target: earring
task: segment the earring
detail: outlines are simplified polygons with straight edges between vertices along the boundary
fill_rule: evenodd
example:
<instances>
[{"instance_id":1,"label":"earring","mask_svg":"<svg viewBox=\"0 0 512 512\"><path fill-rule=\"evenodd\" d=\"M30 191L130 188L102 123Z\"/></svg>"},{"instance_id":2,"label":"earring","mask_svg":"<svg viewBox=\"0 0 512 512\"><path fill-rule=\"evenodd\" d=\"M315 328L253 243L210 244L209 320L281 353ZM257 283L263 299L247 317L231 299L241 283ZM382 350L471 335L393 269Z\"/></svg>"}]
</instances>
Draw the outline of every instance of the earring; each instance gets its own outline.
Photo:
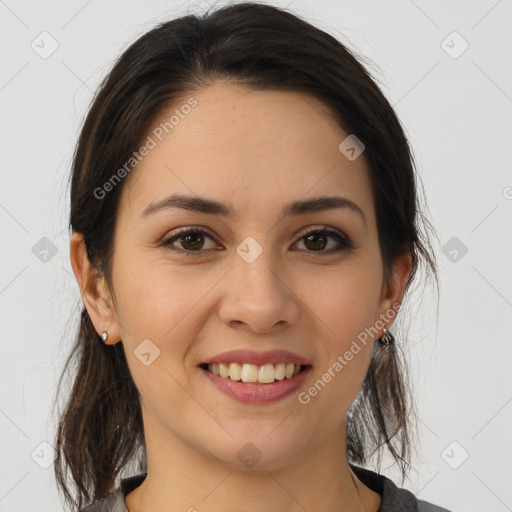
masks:
<instances>
[{"instance_id":1,"label":"earring","mask_svg":"<svg viewBox=\"0 0 512 512\"><path fill-rule=\"evenodd\" d=\"M385 328L383 328L383 333L382 337L378 340L382 346L389 346L392 342L393 344L395 340L392 334Z\"/></svg>"},{"instance_id":2,"label":"earring","mask_svg":"<svg viewBox=\"0 0 512 512\"><path fill-rule=\"evenodd\" d=\"M102 340L105 345L108 338L108 333L107 331L103 331L103 333L101 335Z\"/></svg>"}]
</instances>

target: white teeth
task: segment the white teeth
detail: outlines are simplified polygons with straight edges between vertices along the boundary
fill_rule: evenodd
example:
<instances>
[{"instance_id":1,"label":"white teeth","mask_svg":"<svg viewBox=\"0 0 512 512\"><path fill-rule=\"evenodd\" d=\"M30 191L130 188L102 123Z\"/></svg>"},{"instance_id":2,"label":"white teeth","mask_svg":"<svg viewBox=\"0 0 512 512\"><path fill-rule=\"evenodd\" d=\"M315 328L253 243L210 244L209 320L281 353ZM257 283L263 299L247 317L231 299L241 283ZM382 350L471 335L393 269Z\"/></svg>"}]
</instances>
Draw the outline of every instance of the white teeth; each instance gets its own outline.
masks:
<instances>
[{"instance_id":1,"label":"white teeth","mask_svg":"<svg viewBox=\"0 0 512 512\"><path fill-rule=\"evenodd\" d=\"M219 366L219 373L220 377L226 378L229 377L229 366L224 364L225 363L220 363Z\"/></svg>"},{"instance_id":2,"label":"white teeth","mask_svg":"<svg viewBox=\"0 0 512 512\"><path fill-rule=\"evenodd\" d=\"M276 371L275 376L276 380L282 380L285 378L285 374L286 366L284 363L280 363L276 365Z\"/></svg>"},{"instance_id":3,"label":"white teeth","mask_svg":"<svg viewBox=\"0 0 512 512\"><path fill-rule=\"evenodd\" d=\"M272 364L266 364L259 367L258 380L258 382L263 383L272 383L275 379L276 370Z\"/></svg>"},{"instance_id":4,"label":"white teeth","mask_svg":"<svg viewBox=\"0 0 512 512\"><path fill-rule=\"evenodd\" d=\"M242 381L246 383L251 382L256 383L254 382L258 382L258 366L253 364L246 364L244 363L241 369L241 377Z\"/></svg>"},{"instance_id":5,"label":"white teeth","mask_svg":"<svg viewBox=\"0 0 512 512\"><path fill-rule=\"evenodd\" d=\"M241 368L239 364L235 363L231 363L229 366L229 379L237 381L241 379Z\"/></svg>"},{"instance_id":6,"label":"white teeth","mask_svg":"<svg viewBox=\"0 0 512 512\"><path fill-rule=\"evenodd\" d=\"M280 363L274 366L273 364L265 364L261 366L245 363L244 364L234 363L227 364L223 363L208 364L208 371L223 378L228 378L235 381L241 381L245 383L260 383L264 384L291 378L299 373L301 366L299 365Z\"/></svg>"}]
</instances>

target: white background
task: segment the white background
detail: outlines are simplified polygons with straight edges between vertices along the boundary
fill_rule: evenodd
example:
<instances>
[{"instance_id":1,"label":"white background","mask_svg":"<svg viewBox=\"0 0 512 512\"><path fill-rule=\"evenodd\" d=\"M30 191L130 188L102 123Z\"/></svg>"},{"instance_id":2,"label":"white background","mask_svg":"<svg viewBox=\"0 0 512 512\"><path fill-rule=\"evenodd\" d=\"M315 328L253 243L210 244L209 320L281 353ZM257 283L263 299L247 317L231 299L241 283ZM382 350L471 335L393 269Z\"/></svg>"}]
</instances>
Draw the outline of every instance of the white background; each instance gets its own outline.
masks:
<instances>
[{"instance_id":1,"label":"white background","mask_svg":"<svg viewBox=\"0 0 512 512\"><path fill-rule=\"evenodd\" d=\"M372 71L405 127L424 183L433 222L439 233L438 253L441 286L438 318L435 299L428 294L412 322L411 337L407 342L420 417L419 448L409 480L403 485L419 497L455 511L496 512L512 510L512 394L510 373L512 317L511 229L512 205L511 141L512 127L512 1L449 1L394 0L389 2L345 0L273 2L303 16L372 61ZM1 67L0 72L1 146L0 228L2 237L0 274L1 356L0 441L0 511L53 511L62 510L53 476L51 443L54 437L54 420L51 416L56 383L72 342L80 294L69 263L68 200L67 182L76 138L94 90L121 52L140 35L162 20L207 8L208 2L191 3L81 0L44 2L0 0ZM43 60L30 45L45 30L59 43L56 52ZM441 44L455 30L470 46L457 58L450 57ZM45 263L31 251L43 236L53 241L58 252ZM454 236L469 249L453 263L441 248ZM452 36L444 43L460 51L462 41ZM396 469L383 467L383 473L396 480ZM466 451L470 455L456 470L449 466L460 461ZM442 452L454 441L458 442L442 458ZM45 470L35 460L49 463Z\"/></svg>"}]
</instances>

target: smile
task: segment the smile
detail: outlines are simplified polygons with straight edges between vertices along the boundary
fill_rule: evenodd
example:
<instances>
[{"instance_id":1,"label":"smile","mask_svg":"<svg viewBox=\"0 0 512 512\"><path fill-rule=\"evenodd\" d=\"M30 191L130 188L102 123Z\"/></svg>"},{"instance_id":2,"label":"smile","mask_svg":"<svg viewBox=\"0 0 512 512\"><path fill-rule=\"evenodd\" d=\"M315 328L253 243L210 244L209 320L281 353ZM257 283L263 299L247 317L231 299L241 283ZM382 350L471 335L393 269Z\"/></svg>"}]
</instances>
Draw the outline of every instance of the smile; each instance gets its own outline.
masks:
<instances>
[{"instance_id":1,"label":"smile","mask_svg":"<svg viewBox=\"0 0 512 512\"><path fill-rule=\"evenodd\" d=\"M312 365L302 366L285 364L285 376L280 380L276 378L282 376L282 363L274 364L264 364L260 366L249 364L232 363L228 364L221 363L200 364L200 370L210 384L216 389L234 400L252 405L264 405L281 400L299 391L305 380L312 370ZM260 370L263 366L261 379L269 381L264 383L259 381ZM292 377L287 377L286 372L289 367L288 376L293 366ZM213 369L218 367L219 375L213 374ZM234 381L230 376L233 369L233 375L239 379ZM252 381L246 382L241 377L252 379ZM224 377L220 376L221 364L223 373Z\"/></svg>"},{"instance_id":2,"label":"smile","mask_svg":"<svg viewBox=\"0 0 512 512\"><path fill-rule=\"evenodd\" d=\"M264 364L260 366L248 363L239 363L233 362L231 363L214 363L201 365L202 368L213 374L222 378L245 383L250 383L269 384L286 379L290 379L306 368L307 365L300 365L292 363Z\"/></svg>"}]
</instances>

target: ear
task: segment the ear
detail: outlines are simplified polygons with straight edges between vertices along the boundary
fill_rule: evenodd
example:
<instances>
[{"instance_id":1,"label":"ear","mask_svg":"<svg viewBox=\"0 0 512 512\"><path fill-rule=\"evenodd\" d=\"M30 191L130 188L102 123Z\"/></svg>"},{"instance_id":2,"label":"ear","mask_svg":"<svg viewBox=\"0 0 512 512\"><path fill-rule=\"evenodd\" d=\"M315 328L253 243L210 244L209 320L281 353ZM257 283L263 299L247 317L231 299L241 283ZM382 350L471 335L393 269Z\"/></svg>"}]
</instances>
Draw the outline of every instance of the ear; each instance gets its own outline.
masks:
<instances>
[{"instance_id":1,"label":"ear","mask_svg":"<svg viewBox=\"0 0 512 512\"><path fill-rule=\"evenodd\" d=\"M412 267L412 257L410 252L407 252L397 258L394 265L392 276L389 282L383 284L378 310L379 316L375 323L377 325L381 324L384 327L389 330L393 324L399 309L405 289Z\"/></svg>"},{"instance_id":2,"label":"ear","mask_svg":"<svg viewBox=\"0 0 512 512\"><path fill-rule=\"evenodd\" d=\"M91 267L82 234L73 231L70 241L70 258L73 271L79 285L83 301L86 308L97 333L100 337L103 331L108 331L108 335L107 344L114 344L120 341L120 334L111 295L108 289L105 278L98 270Z\"/></svg>"}]
</instances>

